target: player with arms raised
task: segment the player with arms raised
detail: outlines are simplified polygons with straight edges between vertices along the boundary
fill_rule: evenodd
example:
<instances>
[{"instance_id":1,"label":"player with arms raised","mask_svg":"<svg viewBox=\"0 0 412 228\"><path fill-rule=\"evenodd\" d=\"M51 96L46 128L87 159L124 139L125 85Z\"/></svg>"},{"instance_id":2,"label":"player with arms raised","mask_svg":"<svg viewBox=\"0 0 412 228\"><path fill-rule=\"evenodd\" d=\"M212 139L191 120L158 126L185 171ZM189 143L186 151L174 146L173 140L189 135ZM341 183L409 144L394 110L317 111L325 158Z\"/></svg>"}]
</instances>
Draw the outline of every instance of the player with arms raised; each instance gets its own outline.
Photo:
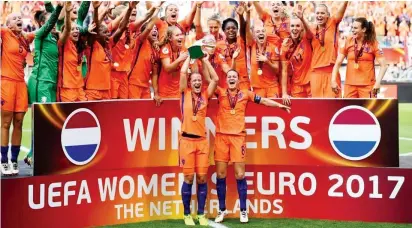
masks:
<instances>
[{"instance_id":1,"label":"player with arms raised","mask_svg":"<svg viewBox=\"0 0 412 228\"><path fill-rule=\"evenodd\" d=\"M313 53L312 58L310 76L311 93L313 98L336 98L341 97L338 90L334 92L331 88L331 80L333 68L338 54L338 26L344 15L349 2L344 2L340 7L336 15L330 17L330 12L325 4L318 4L315 9L316 19L316 25L312 29L312 33L316 36L312 40ZM339 75L336 82L341 83L340 76Z\"/></svg>"},{"instance_id":2,"label":"player with arms raised","mask_svg":"<svg viewBox=\"0 0 412 228\"><path fill-rule=\"evenodd\" d=\"M282 96L284 103L290 104L290 103L287 85L291 87L290 89L292 97L306 98L311 96L310 85L308 73L309 73L312 55L312 48L311 43L313 36L306 21L303 16L303 11L301 6L299 5L297 10L294 14L294 18L291 19L290 24L291 37L284 40L282 44L280 57L282 64ZM291 83L288 83L289 75L291 75Z\"/></svg>"},{"instance_id":3,"label":"player with arms raised","mask_svg":"<svg viewBox=\"0 0 412 228\"><path fill-rule=\"evenodd\" d=\"M181 130L182 134L179 141L179 162L183 168L184 178L184 182L181 189L182 198L184 209L184 221L186 225L195 225L192 217L190 214L190 204L192 193L192 186L194 178L196 172L198 208L198 214L197 218L200 224L204 226L208 226L208 219L204 216L204 211L207 195L207 180L206 176L208 171L209 163L209 146L206 137L206 126L205 122L207 111L208 102L215 92L217 85L219 79L209 60L207 52L202 60L204 77L208 79L209 85L206 89L202 89L202 75L198 73L192 73L189 78L190 80L190 88L187 88L187 74L191 57L188 56L182 67L180 73L180 89L181 96L180 103L181 107L182 123Z\"/></svg>"},{"instance_id":4,"label":"player with arms raised","mask_svg":"<svg viewBox=\"0 0 412 228\"><path fill-rule=\"evenodd\" d=\"M216 121L216 131L214 159L216 164L217 182L216 186L219 203L219 210L215 222L222 222L227 213L225 201L226 195L226 183L227 167L229 161L234 163L235 176L237 181L237 186L240 203L240 221L244 223L248 222L248 217L246 209L247 187L245 175L246 141L245 118L245 114L248 102L252 102L270 107L277 107L290 112L290 107L278 103L267 98L262 98L253 92L246 89L238 89L239 79L239 74L234 70L230 70L227 74L226 81L228 85L228 89L224 89L220 87L216 90L219 106Z\"/></svg>"}]
</instances>

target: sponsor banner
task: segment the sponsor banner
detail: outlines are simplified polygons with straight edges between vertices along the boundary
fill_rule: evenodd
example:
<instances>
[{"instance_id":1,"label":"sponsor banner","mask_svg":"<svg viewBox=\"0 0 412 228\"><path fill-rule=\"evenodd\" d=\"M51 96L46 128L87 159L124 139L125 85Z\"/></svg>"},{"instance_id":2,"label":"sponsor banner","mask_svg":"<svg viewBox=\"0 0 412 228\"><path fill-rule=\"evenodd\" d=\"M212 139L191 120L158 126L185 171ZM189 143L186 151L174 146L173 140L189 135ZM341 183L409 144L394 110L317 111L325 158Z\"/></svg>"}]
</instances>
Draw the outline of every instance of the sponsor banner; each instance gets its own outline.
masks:
<instances>
[{"instance_id":1,"label":"sponsor banner","mask_svg":"<svg viewBox=\"0 0 412 228\"><path fill-rule=\"evenodd\" d=\"M119 101L76 103L35 104L33 108L34 118L34 175L64 174L90 170L104 170L143 167L178 166L178 143L180 127L179 111L179 100L165 100L161 107L156 107L154 102L150 100L141 101ZM347 100L293 99L291 114L279 109L250 103L246 113L246 164L266 165L311 165L373 167L399 167L398 147L398 101L389 99ZM216 127L217 100L211 100L206 121L207 134L210 144L210 161L213 165L214 138Z\"/></svg>"},{"instance_id":2,"label":"sponsor banner","mask_svg":"<svg viewBox=\"0 0 412 228\"><path fill-rule=\"evenodd\" d=\"M29 222L31 227L59 227L63 224L67 227L86 227L169 219L181 219L183 210L179 188L184 179L180 167L154 167L123 170L102 171L61 175L20 178L2 180L1 203L2 226L7 227L25 227ZM320 166L277 166L249 165L245 173L248 186L248 194L247 207L252 218L297 218L376 222L412 223L412 205L409 200L412 189L412 170L396 168L363 168ZM218 210L215 167L210 167L208 177L208 197L206 206L207 216L213 220ZM239 204L236 184L232 167L228 167L228 181L227 208L230 212L229 217L239 217ZM196 184L193 184L192 213L196 214Z\"/></svg>"}]
</instances>

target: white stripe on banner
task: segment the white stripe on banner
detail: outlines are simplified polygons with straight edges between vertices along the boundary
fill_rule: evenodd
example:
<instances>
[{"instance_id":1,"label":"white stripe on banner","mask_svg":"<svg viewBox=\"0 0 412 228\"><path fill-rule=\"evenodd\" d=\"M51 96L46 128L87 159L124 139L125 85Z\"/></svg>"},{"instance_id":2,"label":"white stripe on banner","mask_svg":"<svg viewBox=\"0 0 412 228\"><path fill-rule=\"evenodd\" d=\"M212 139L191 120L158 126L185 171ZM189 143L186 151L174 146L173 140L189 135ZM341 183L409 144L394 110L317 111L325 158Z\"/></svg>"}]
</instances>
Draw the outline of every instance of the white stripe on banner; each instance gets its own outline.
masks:
<instances>
[{"instance_id":1,"label":"white stripe on banner","mask_svg":"<svg viewBox=\"0 0 412 228\"><path fill-rule=\"evenodd\" d=\"M329 130L329 135L331 140L336 141L377 141L380 137L380 129L378 125L347 125L339 124L337 125L332 125Z\"/></svg>"},{"instance_id":2,"label":"white stripe on banner","mask_svg":"<svg viewBox=\"0 0 412 228\"><path fill-rule=\"evenodd\" d=\"M80 128L66 129L62 130L62 140L63 146L70 146L85 145L98 144L100 141L100 129L97 127L92 127L88 128Z\"/></svg>"}]
</instances>

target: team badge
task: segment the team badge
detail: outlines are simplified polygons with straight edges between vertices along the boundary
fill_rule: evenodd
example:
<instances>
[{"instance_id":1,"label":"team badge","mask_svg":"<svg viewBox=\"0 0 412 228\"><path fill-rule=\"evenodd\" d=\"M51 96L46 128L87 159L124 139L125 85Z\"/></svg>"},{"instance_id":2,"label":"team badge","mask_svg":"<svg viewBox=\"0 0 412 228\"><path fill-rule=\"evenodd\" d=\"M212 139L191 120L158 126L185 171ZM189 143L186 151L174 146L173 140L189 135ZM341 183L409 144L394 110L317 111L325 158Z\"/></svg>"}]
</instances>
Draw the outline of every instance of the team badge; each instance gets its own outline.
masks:
<instances>
[{"instance_id":1,"label":"team badge","mask_svg":"<svg viewBox=\"0 0 412 228\"><path fill-rule=\"evenodd\" d=\"M165 54L169 54L169 51L167 47L165 47L164 49L163 47L162 53Z\"/></svg>"},{"instance_id":2,"label":"team badge","mask_svg":"<svg viewBox=\"0 0 412 228\"><path fill-rule=\"evenodd\" d=\"M47 97L43 96L42 98L41 96L41 103L46 103L47 101Z\"/></svg>"}]
</instances>

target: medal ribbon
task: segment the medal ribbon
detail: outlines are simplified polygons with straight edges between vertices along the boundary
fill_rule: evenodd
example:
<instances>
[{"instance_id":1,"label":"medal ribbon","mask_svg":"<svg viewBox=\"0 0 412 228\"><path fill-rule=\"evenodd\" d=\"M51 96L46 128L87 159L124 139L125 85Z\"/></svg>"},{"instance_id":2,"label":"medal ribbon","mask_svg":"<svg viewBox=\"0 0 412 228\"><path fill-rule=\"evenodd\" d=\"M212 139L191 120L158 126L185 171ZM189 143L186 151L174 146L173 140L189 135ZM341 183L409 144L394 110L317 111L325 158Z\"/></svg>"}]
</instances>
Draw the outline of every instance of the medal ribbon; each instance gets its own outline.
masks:
<instances>
[{"instance_id":1,"label":"medal ribbon","mask_svg":"<svg viewBox=\"0 0 412 228\"><path fill-rule=\"evenodd\" d=\"M260 52L260 50L258 46L257 44L256 46L256 56L258 56L260 54L266 54L267 42L264 44L263 52ZM262 69L263 65L263 62L259 61L258 60L259 69L263 70Z\"/></svg>"},{"instance_id":2,"label":"medal ribbon","mask_svg":"<svg viewBox=\"0 0 412 228\"><path fill-rule=\"evenodd\" d=\"M301 42L301 40L299 40L296 44L293 40L292 38L293 45L293 49L292 51L288 53L287 58L289 60L290 62L290 60L293 56L296 50Z\"/></svg>"},{"instance_id":3,"label":"medal ribbon","mask_svg":"<svg viewBox=\"0 0 412 228\"><path fill-rule=\"evenodd\" d=\"M230 94L229 90L227 90L227 97L228 97L231 109L234 110L237 103L239 90L237 90L236 94L233 98Z\"/></svg>"},{"instance_id":4,"label":"medal ribbon","mask_svg":"<svg viewBox=\"0 0 412 228\"><path fill-rule=\"evenodd\" d=\"M197 101L195 100L193 92L191 93L192 99L192 106L193 116L196 116L199 109L200 109L201 103L201 93L199 93L197 97Z\"/></svg>"},{"instance_id":5,"label":"medal ribbon","mask_svg":"<svg viewBox=\"0 0 412 228\"><path fill-rule=\"evenodd\" d=\"M110 62L113 62L112 54L110 49L105 45L104 50L105 53L107 58L108 58Z\"/></svg>"},{"instance_id":6,"label":"medal ribbon","mask_svg":"<svg viewBox=\"0 0 412 228\"><path fill-rule=\"evenodd\" d=\"M128 27L125 32L125 45L129 45L130 43L130 39L131 41L130 36L130 31Z\"/></svg>"},{"instance_id":7,"label":"medal ribbon","mask_svg":"<svg viewBox=\"0 0 412 228\"><path fill-rule=\"evenodd\" d=\"M231 59L235 51L237 50L238 46L237 42L236 42L233 44L229 44L227 40L225 41L226 43L227 48L225 50L225 57L227 58L229 57Z\"/></svg>"},{"instance_id":8,"label":"medal ribbon","mask_svg":"<svg viewBox=\"0 0 412 228\"><path fill-rule=\"evenodd\" d=\"M317 26L316 29L316 36L315 34L316 39L318 39L322 47L324 47L325 41L326 28L322 28L320 32L319 31L319 26Z\"/></svg>"},{"instance_id":9,"label":"medal ribbon","mask_svg":"<svg viewBox=\"0 0 412 228\"><path fill-rule=\"evenodd\" d=\"M359 57L361 57L362 56L365 45L366 44L364 40L362 44L362 45L359 51L358 48L358 44L355 38L354 52L355 58L355 62L357 65Z\"/></svg>"},{"instance_id":10,"label":"medal ribbon","mask_svg":"<svg viewBox=\"0 0 412 228\"><path fill-rule=\"evenodd\" d=\"M280 23L279 27L277 27L275 21L274 22L273 18L271 18L273 26L274 29L272 33L275 33L278 37L280 34L280 30L285 23L285 19L284 16L281 20L281 25Z\"/></svg>"},{"instance_id":11,"label":"medal ribbon","mask_svg":"<svg viewBox=\"0 0 412 228\"><path fill-rule=\"evenodd\" d=\"M28 40L23 37L23 35L19 35L18 37L19 45L23 47L29 54L30 52L30 48Z\"/></svg>"}]
</instances>

